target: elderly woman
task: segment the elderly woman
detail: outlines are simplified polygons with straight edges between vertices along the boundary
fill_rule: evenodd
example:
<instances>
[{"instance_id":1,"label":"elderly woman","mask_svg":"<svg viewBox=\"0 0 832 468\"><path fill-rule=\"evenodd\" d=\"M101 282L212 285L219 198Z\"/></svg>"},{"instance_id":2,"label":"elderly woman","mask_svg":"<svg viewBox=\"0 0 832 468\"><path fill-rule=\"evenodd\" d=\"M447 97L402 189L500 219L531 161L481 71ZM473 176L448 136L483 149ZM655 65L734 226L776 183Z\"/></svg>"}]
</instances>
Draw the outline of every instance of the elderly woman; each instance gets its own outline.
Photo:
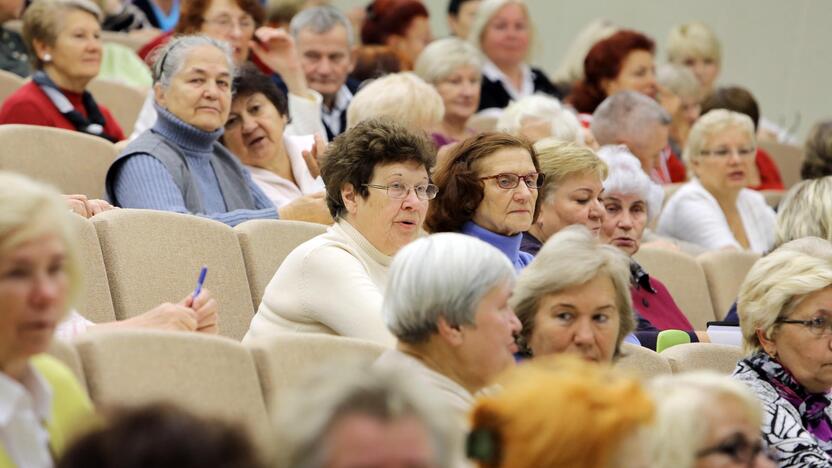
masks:
<instances>
[{"instance_id":1,"label":"elderly woman","mask_svg":"<svg viewBox=\"0 0 832 468\"><path fill-rule=\"evenodd\" d=\"M709 112L700 118L692 128L683 157L696 178L678 189L667 203L658 224L657 233L699 245L707 249L735 248L763 253L772 247L774 239L775 212L767 205L763 195L746 188L756 149L753 124L748 116L727 110L718 109Z\"/></svg>"},{"instance_id":2,"label":"elderly woman","mask_svg":"<svg viewBox=\"0 0 832 468\"><path fill-rule=\"evenodd\" d=\"M536 94L524 97L508 105L498 119L497 124L497 130L521 136L534 143L545 138L554 138L558 140L572 142L582 145L586 142L589 147L594 141L590 132L582 127L574 113L562 107L557 99L541 94Z\"/></svg>"},{"instance_id":3,"label":"elderly woman","mask_svg":"<svg viewBox=\"0 0 832 468\"><path fill-rule=\"evenodd\" d=\"M531 19L526 3L522 0L483 0L479 7L469 35L468 40L482 52L486 60L482 68L482 80L479 109L504 108L512 101L536 93L542 93L561 98L561 91L552 84L543 71L530 66L526 63L533 38Z\"/></svg>"},{"instance_id":4,"label":"elderly woman","mask_svg":"<svg viewBox=\"0 0 832 468\"><path fill-rule=\"evenodd\" d=\"M551 468L570 467L593 468L636 468L651 466L645 434L654 414L654 405L649 396L637 380L605 367L585 363L573 357L559 357L518 367L503 379L505 388L500 393L479 399L472 413L472 430L468 437L468 456L481 468Z\"/></svg>"},{"instance_id":5,"label":"elderly woman","mask_svg":"<svg viewBox=\"0 0 832 468\"><path fill-rule=\"evenodd\" d=\"M401 72L387 75L375 80L364 86L354 96L347 110L347 128L351 128L360 122L370 119L381 118L393 120L414 131L430 132L438 126L442 120L445 111L442 98L435 89L412 72Z\"/></svg>"},{"instance_id":6,"label":"elderly woman","mask_svg":"<svg viewBox=\"0 0 832 468\"><path fill-rule=\"evenodd\" d=\"M454 413L462 425L473 403L473 395L490 384L499 373L514 365L514 355L517 351L514 337L520 330L520 323L508 303L515 277L514 267L500 251L478 239L455 233L441 233L422 238L403 248L396 256L390 268L390 276L382 310L389 329L398 340L397 349L387 351L376 361L376 365L408 369L408 374L418 376L423 382L423 386L436 389L448 411Z\"/></svg>"},{"instance_id":7,"label":"elderly woman","mask_svg":"<svg viewBox=\"0 0 832 468\"><path fill-rule=\"evenodd\" d=\"M420 0L373 0L367 7L367 15L361 28L361 42L366 45L383 45L388 46L395 51L402 61L403 70L411 70L423 49L431 42L433 37L431 32L428 9Z\"/></svg>"},{"instance_id":8,"label":"elderly woman","mask_svg":"<svg viewBox=\"0 0 832 468\"><path fill-rule=\"evenodd\" d=\"M305 158L312 155L305 150L316 144L312 136L302 137L286 135L284 131L288 120L288 108L285 96L274 84L271 79L251 65L245 65L235 80L235 91L222 140L226 147L237 156L251 174L254 181L278 208L301 196L319 193L324 190L323 182L318 174L313 175ZM309 161L314 170L318 163Z\"/></svg>"},{"instance_id":9,"label":"elderly woman","mask_svg":"<svg viewBox=\"0 0 832 468\"><path fill-rule=\"evenodd\" d=\"M687 67L693 72L703 89L704 95L708 95L714 90L716 81L720 71L721 61L721 44L713 31L706 24L696 21L674 26L670 32L667 42L667 58L670 63Z\"/></svg>"},{"instance_id":10,"label":"elderly woman","mask_svg":"<svg viewBox=\"0 0 832 468\"><path fill-rule=\"evenodd\" d=\"M6 99L0 109L0 124L22 124L46 126L82 132L116 142L125 139L122 129L109 111L104 107L98 105L86 89L90 82L98 75L102 59L102 43L100 37L101 10L89 0L38 0L27 9L23 17L23 38L31 54L30 59L35 70L32 80L19 88Z\"/></svg>"},{"instance_id":11,"label":"elderly woman","mask_svg":"<svg viewBox=\"0 0 832 468\"><path fill-rule=\"evenodd\" d=\"M532 260L532 255L520 250L523 233L529 230L539 215L538 191L544 180L534 148L524 140L502 133L484 133L467 139L454 146L433 175L439 190L439 196L429 209L426 224L430 232L459 232L479 238L501 250L519 271Z\"/></svg>"},{"instance_id":12,"label":"elderly woman","mask_svg":"<svg viewBox=\"0 0 832 468\"><path fill-rule=\"evenodd\" d=\"M669 144L674 155L680 155L687 142L688 135L692 126L701 114L701 104L704 97L701 86L692 71L685 67L666 63L657 70L657 80L659 85L678 98L680 105L671 118L669 137Z\"/></svg>"},{"instance_id":13,"label":"elderly woman","mask_svg":"<svg viewBox=\"0 0 832 468\"><path fill-rule=\"evenodd\" d=\"M300 245L287 256L268 285L257 313L244 340L282 333L323 333L354 337L392 345L394 340L382 321L381 308L390 264L395 253L420 235L429 201L436 196L437 187L430 183L429 172L433 164L433 152L428 140L390 121L380 119L361 122L341 135L329 146L321 171L326 187L328 208L336 222L327 232Z\"/></svg>"},{"instance_id":14,"label":"elderly woman","mask_svg":"<svg viewBox=\"0 0 832 468\"><path fill-rule=\"evenodd\" d=\"M804 145L805 151L805 158L802 164L801 171L801 178L808 179L821 177L832 175L832 120L818 121L811 129Z\"/></svg>"},{"instance_id":15,"label":"elderly woman","mask_svg":"<svg viewBox=\"0 0 832 468\"><path fill-rule=\"evenodd\" d=\"M443 100L445 112L441 123L432 133L433 142L439 147L464 139L473 133L466 125L468 120L476 111L480 100L481 60L478 51L470 44L458 38L449 37L435 41L425 48L415 65L415 73L428 83L434 86Z\"/></svg>"},{"instance_id":16,"label":"elderly woman","mask_svg":"<svg viewBox=\"0 0 832 468\"><path fill-rule=\"evenodd\" d=\"M832 244L816 238L804 238L785 244L753 265L741 287L738 306L744 347L749 356L739 362L733 376L748 385L763 404L762 432L765 443L778 455L781 467L824 467L832 465L832 408L829 395L832 388L832 373L828 364L832 359L829 305L832 300Z\"/></svg>"},{"instance_id":17,"label":"elderly woman","mask_svg":"<svg viewBox=\"0 0 832 468\"><path fill-rule=\"evenodd\" d=\"M777 465L773 462L760 437L762 414L760 403L747 387L729 377L709 372L698 372L661 376L649 382L648 389L655 404L656 411L654 423L652 427L650 457L655 468L720 468L724 467L773 468Z\"/></svg>"},{"instance_id":18,"label":"elderly woman","mask_svg":"<svg viewBox=\"0 0 832 468\"><path fill-rule=\"evenodd\" d=\"M568 226L576 224L585 225L596 237L600 231L604 217L604 209L601 203L602 182L607 175L607 166L593 151L584 146L548 138L537 142L535 146L544 180L538 192L540 203L540 212L537 219L523 236L520 250L535 256L544 242L557 232Z\"/></svg>"},{"instance_id":19,"label":"elderly woman","mask_svg":"<svg viewBox=\"0 0 832 468\"><path fill-rule=\"evenodd\" d=\"M532 263L519 276L509 304L517 314L523 326L518 342L522 353L531 357L560 353L571 353L590 361L611 363L619 354L622 341L634 329L635 323L630 293L630 277L629 258L617 248L599 243L584 226L572 226L561 231L544 244Z\"/></svg>"}]
</instances>

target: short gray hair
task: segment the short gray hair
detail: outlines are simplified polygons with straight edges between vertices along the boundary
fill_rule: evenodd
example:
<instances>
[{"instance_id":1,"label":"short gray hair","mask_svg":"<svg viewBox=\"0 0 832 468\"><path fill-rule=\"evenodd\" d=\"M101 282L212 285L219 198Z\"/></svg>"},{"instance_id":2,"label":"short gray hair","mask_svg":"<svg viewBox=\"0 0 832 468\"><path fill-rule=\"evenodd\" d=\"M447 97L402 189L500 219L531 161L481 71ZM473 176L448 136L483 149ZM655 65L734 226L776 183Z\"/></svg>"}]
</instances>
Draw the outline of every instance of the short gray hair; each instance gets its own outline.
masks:
<instances>
[{"instance_id":1,"label":"short gray hair","mask_svg":"<svg viewBox=\"0 0 832 468\"><path fill-rule=\"evenodd\" d=\"M695 75L690 68L680 65L667 63L657 68L656 79L659 85L664 87L677 96L684 98L692 98L701 101L703 97L703 92L702 87Z\"/></svg>"},{"instance_id":2,"label":"short gray hair","mask_svg":"<svg viewBox=\"0 0 832 468\"><path fill-rule=\"evenodd\" d=\"M585 144L581 125L577 118L571 111L564 108L556 98L541 94L534 94L522 98L509 104L502 113L497 122L497 130L519 135L524 120L528 118L547 121L551 122L551 136L556 139L579 144Z\"/></svg>"},{"instance_id":3,"label":"short gray hair","mask_svg":"<svg viewBox=\"0 0 832 468\"><path fill-rule=\"evenodd\" d=\"M778 210L775 237L775 247L795 239L806 237L818 237L832 242L832 175L820 178L802 181L788 191L781 202Z\"/></svg>"},{"instance_id":4,"label":"short gray hair","mask_svg":"<svg viewBox=\"0 0 832 468\"><path fill-rule=\"evenodd\" d=\"M221 51L226 57L232 79L236 74L236 69L230 45L226 42L203 35L186 35L173 38L153 54L153 84L160 84L163 89L167 89L173 77L180 72L192 50L199 47L208 46L214 47Z\"/></svg>"},{"instance_id":5,"label":"short gray hair","mask_svg":"<svg viewBox=\"0 0 832 468\"><path fill-rule=\"evenodd\" d=\"M593 114L590 129L600 145L617 144L626 140L641 140L658 125L670 125L671 117L659 104L649 97L634 91L621 91L605 99L598 107Z\"/></svg>"},{"instance_id":6,"label":"short gray hair","mask_svg":"<svg viewBox=\"0 0 832 468\"><path fill-rule=\"evenodd\" d=\"M664 191L661 186L652 181L643 170L639 159L624 145L605 145L598 150L597 155L608 165L608 177L603 181L604 191L603 196L610 196L615 194L624 195L635 195L644 200L647 206L648 222L652 222L658 215L661 209L664 196Z\"/></svg>"},{"instance_id":7,"label":"short gray hair","mask_svg":"<svg viewBox=\"0 0 832 468\"><path fill-rule=\"evenodd\" d=\"M493 288L505 282L514 283L515 271L507 256L486 242L471 236L457 233L440 233L424 237L409 244L397 253L391 265L382 311L387 326L400 341L412 344L425 342L436 332L440 316L451 325L456 326L473 324L477 307L482 298Z\"/></svg>"},{"instance_id":8,"label":"short gray hair","mask_svg":"<svg viewBox=\"0 0 832 468\"><path fill-rule=\"evenodd\" d=\"M337 8L329 5L324 5L316 7L305 9L300 12L292 18L289 27L290 33L296 41L302 29L309 29L316 34L323 34L328 32L338 25L343 26L346 30L348 41L348 45L351 50L354 45L355 38L352 25L348 18Z\"/></svg>"},{"instance_id":9,"label":"short gray hair","mask_svg":"<svg viewBox=\"0 0 832 468\"><path fill-rule=\"evenodd\" d=\"M738 128L744 132L749 139L751 145L756 148L756 140L753 120L747 115L725 109L714 109L701 116L694 124L689 133L687 144L683 151L683 159L686 164L689 164L700 157L707 140L729 128Z\"/></svg>"},{"instance_id":10,"label":"short gray hair","mask_svg":"<svg viewBox=\"0 0 832 468\"><path fill-rule=\"evenodd\" d=\"M480 71L483 61L480 54L474 46L467 42L455 37L449 37L436 40L427 45L418 57L413 70L417 75L428 83L435 84L451 75L459 68L465 66L471 66Z\"/></svg>"},{"instance_id":11,"label":"short gray hair","mask_svg":"<svg viewBox=\"0 0 832 468\"><path fill-rule=\"evenodd\" d=\"M347 129L353 128L357 124L363 121L375 118L388 118L394 120L412 131L420 130L426 133L441 122L445 112L443 100L434 87L428 84L412 72L401 72L387 75L377 79L365 85L357 92L347 108Z\"/></svg>"}]
</instances>

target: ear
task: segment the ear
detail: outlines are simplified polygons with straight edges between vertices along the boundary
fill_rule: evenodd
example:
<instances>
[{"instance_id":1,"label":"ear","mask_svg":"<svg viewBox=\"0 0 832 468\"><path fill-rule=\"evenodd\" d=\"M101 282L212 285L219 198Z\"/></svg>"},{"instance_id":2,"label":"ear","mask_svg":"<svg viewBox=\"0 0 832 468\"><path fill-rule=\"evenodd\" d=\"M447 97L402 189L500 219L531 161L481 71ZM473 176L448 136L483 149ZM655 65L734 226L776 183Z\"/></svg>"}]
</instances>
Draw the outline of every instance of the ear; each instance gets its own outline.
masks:
<instances>
[{"instance_id":1,"label":"ear","mask_svg":"<svg viewBox=\"0 0 832 468\"><path fill-rule=\"evenodd\" d=\"M766 353L772 356L777 356L776 344L770 338L766 337L764 330L758 328L754 331L763 348Z\"/></svg>"},{"instance_id":2,"label":"ear","mask_svg":"<svg viewBox=\"0 0 832 468\"><path fill-rule=\"evenodd\" d=\"M348 74L351 74L353 72L356 65L357 55L358 46L355 46L350 49L348 59L349 61Z\"/></svg>"},{"instance_id":3,"label":"ear","mask_svg":"<svg viewBox=\"0 0 832 468\"><path fill-rule=\"evenodd\" d=\"M437 325L438 332L440 337L452 346L455 347L461 346L463 342L463 334L461 328L457 326L453 326L446 321L444 317L440 316Z\"/></svg>"},{"instance_id":4,"label":"ear","mask_svg":"<svg viewBox=\"0 0 832 468\"><path fill-rule=\"evenodd\" d=\"M161 107L165 107L165 95L161 83L157 83L153 85L154 96L156 101Z\"/></svg>"},{"instance_id":5,"label":"ear","mask_svg":"<svg viewBox=\"0 0 832 468\"><path fill-rule=\"evenodd\" d=\"M33 46L35 54L41 61L47 53L51 53L52 47L48 45L44 42L35 38L33 41Z\"/></svg>"},{"instance_id":6,"label":"ear","mask_svg":"<svg viewBox=\"0 0 832 468\"><path fill-rule=\"evenodd\" d=\"M360 195L356 192L354 186L350 183L346 183L341 189L341 197L348 213L352 215L356 214L358 208L357 199Z\"/></svg>"}]
</instances>

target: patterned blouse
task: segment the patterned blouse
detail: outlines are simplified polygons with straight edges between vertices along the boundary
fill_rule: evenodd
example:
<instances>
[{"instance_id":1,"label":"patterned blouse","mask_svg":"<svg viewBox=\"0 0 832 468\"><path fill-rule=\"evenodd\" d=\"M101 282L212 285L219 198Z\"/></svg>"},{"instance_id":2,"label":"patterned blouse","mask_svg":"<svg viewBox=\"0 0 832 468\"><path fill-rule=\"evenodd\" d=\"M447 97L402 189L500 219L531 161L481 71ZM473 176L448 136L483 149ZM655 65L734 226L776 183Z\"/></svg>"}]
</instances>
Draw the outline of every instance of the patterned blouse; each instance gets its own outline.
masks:
<instances>
[{"instance_id":1,"label":"patterned blouse","mask_svg":"<svg viewBox=\"0 0 832 468\"><path fill-rule=\"evenodd\" d=\"M765 442L779 457L780 467L804 468L827 467L832 466L832 410L830 394L811 394L777 361L764 352L759 352L739 362L732 376L748 385L761 401L763 411L762 434Z\"/></svg>"}]
</instances>

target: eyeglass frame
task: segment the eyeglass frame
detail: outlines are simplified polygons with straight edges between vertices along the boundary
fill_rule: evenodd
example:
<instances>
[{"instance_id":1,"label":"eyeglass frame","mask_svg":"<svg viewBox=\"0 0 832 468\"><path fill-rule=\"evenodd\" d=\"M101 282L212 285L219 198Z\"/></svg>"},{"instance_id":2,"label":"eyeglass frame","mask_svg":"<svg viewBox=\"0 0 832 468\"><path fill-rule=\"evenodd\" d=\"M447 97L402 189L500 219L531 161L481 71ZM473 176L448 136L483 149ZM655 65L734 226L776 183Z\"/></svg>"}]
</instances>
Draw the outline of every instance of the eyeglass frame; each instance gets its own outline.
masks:
<instances>
[{"instance_id":1,"label":"eyeglass frame","mask_svg":"<svg viewBox=\"0 0 832 468\"><path fill-rule=\"evenodd\" d=\"M715 150L700 150L699 153L700 156L713 156L721 160L727 159L730 156L735 154L741 158L746 158L755 155L757 151L757 147L748 147L744 148L727 148ZM727 151L725 154L718 154L724 150Z\"/></svg>"},{"instance_id":2,"label":"eyeglass frame","mask_svg":"<svg viewBox=\"0 0 832 468\"><path fill-rule=\"evenodd\" d=\"M544 184L545 178L545 174L541 172L535 172L524 175L513 173L501 173L491 176L479 177L479 180L497 179L503 176L513 176L517 178L515 184L510 187L503 187L497 180L497 186L504 190L512 190L518 188L521 178L529 190L539 190ZM536 175L535 186L529 185L528 177Z\"/></svg>"},{"instance_id":3,"label":"eyeglass frame","mask_svg":"<svg viewBox=\"0 0 832 468\"><path fill-rule=\"evenodd\" d=\"M696 458L703 458L715 454L719 454L727 456L737 463L746 463L749 467L753 466L756 459L760 454L764 454L769 459L776 462L777 458L774 453L759 440L755 443L749 441L737 433L734 437L735 441L731 442L725 441L715 446L703 449L696 453ZM742 454L739 452L743 448L739 445L744 445L750 450L748 459L744 460L740 458Z\"/></svg>"},{"instance_id":4,"label":"eyeglass frame","mask_svg":"<svg viewBox=\"0 0 832 468\"><path fill-rule=\"evenodd\" d=\"M401 197L397 197L390 194L390 188L395 184L383 185L366 183L361 185L365 187L385 190L386 193L389 198L399 200L406 199L411 191L415 193L418 199L424 201L435 199L439 192L439 187L434 184L429 183L422 185L412 185L402 184L406 190ZM436 189L432 197L426 198L421 197L418 192L418 187L425 187L425 195L427 195L427 191L432 187Z\"/></svg>"},{"instance_id":5,"label":"eyeglass frame","mask_svg":"<svg viewBox=\"0 0 832 468\"><path fill-rule=\"evenodd\" d=\"M832 336L832 321L823 317L816 317L816 318L805 320L801 320L781 318L776 319L774 324L797 324L807 328L812 335L818 337L828 337ZM815 328L812 327L812 323L817 324L818 321L826 322L826 327L821 330L819 334L815 332Z\"/></svg>"},{"instance_id":6,"label":"eyeglass frame","mask_svg":"<svg viewBox=\"0 0 832 468\"><path fill-rule=\"evenodd\" d=\"M203 23L211 24L223 29L225 31L233 31L235 26L241 31L252 30L256 29L257 24L254 18L248 13L245 18L241 19L236 18L226 15L219 15L218 17L210 19L203 18ZM249 20L251 24L242 24L245 20ZM227 24L225 20L228 20Z\"/></svg>"}]
</instances>

